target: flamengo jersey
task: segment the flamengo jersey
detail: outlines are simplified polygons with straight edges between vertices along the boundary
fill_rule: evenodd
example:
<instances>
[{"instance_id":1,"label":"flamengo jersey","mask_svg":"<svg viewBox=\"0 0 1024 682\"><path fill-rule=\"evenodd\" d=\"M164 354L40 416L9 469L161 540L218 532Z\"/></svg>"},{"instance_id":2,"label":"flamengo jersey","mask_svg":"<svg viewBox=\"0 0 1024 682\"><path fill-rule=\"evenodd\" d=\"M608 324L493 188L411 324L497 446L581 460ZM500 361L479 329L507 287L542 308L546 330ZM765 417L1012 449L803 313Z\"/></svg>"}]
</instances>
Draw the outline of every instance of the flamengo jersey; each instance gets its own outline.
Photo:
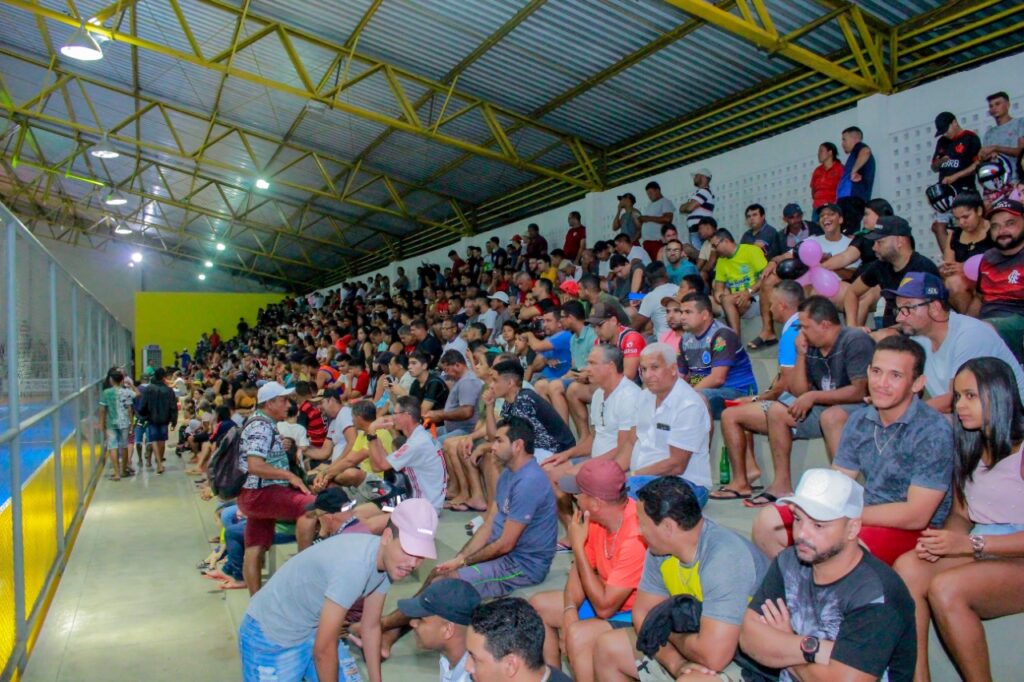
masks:
<instances>
[{"instance_id":1,"label":"flamengo jersey","mask_svg":"<svg viewBox=\"0 0 1024 682\"><path fill-rule=\"evenodd\" d=\"M942 136L936 140L935 158L946 157L939 167L938 173L939 181L961 171L970 166L977 160L981 147L981 142L977 135L969 130L962 130L958 136L952 140ZM952 183L958 193L968 191L973 192L977 191L973 174L969 174Z\"/></svg>"},{"instance_id":2,"label":"flamengo jersey","mask_svg":"<svg viewBox=\"0 0 1024 682\"><path fill-rule=\"evenodd\" d=\"M642 351L646 346L646 342L642 335L631 328L620 325L617 340L617 346L621 351L624 358L639 357Z\"/></svg>"}]
</instances>

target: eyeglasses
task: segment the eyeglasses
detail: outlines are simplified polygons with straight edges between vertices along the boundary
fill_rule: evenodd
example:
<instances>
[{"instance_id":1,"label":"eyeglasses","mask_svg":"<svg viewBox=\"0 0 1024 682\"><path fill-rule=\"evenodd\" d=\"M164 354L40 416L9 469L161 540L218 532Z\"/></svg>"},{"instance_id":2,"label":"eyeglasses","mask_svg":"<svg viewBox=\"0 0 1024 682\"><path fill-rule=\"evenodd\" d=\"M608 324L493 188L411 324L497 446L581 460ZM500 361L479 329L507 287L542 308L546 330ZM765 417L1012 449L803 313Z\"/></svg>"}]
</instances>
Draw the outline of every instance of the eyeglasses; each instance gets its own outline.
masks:
<instances>
[{"instance_id":1,"label":"eyeglasses","mask_svg":"<svg viewBox=\"0 0 1024 682\"><path fill-rule=\"evenodd\" d=\"M908 315L915 309L925 306L929 305L930 301L924 301L924 302L916 304L911 305L899 306L895 308L895 312L897 317L904 315Z\"/></svg>"}]
</instances>

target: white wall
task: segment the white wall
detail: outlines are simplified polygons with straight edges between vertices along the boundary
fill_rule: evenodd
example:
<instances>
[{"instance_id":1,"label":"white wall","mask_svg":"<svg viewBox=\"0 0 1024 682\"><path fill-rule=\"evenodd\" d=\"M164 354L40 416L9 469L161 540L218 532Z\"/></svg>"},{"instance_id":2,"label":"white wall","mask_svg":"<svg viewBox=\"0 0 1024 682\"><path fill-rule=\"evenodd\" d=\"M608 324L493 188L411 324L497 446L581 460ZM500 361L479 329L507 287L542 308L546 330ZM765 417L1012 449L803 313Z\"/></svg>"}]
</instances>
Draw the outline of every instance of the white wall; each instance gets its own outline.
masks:
<instances>
[{"instance_id":1,"label":"white wall","mask_svg":"<svg viewBox=\"0 0 1024 682\"><path fill-rule=\"evenodd\" d=\"M250 279L229 274L216 268L204 269L200 263L175 259L171 264L166 264L157 253L143 250L144 261L134 267L128 266L133 248L125 244L112 243L104 252L42 238L41 242L70 274L76 278L128 328L134 332L134 298L136 292L147 291L257 293L272 290ZM207 279L201 282L196 277L200 271L205 271Z\"/></svg>"},{"instance_id":2,"label":"white wall","mask_svg":"<svg viewBox=\"0 0 1024 682\"><path fill-rule=\"evenodd\" d=\"M1017 76L1024 71L1024 55L1015 55L890 96L876 95L859 101L856 108L825 117L793 130L691 164L587 196L581 200L460 241L432 252L395 262L374 272L358 276L357 280L381 273L393 278L397 266L403 265L411 279L419 262L448 263L446 253L453 248L463 254L469 244L481 245L495 234L506 244L513 234L524 233L527 223L537 222L551 249L562 245L567 228L566 219L570 211L579 210L588 229L588 244L613 236L610 225L616 209L616 196L631 190L637 197L641 211L646 204L644 184L657 179L663 191L677 206L692 195L691 168L708 167L714 175L712 187L717 199L715 215L720 225L739 235L745 228L743 216L746 205L757 202L765 206L769 223L782 226L781 208L792 200L800 204L810 216L810 175L817 164L816 155L819 144L830 140L841 150L840 131L853 124L861 128L877 159L873 196L890 200L897 214L906 218L914 229L919 252L936 259L940 256L930 229L933 213L925 198L924 189L937 180L929 167L934 148L934 116L945 109L957 115L962 125L982 135L992 124L984 97L1001 89L1011 96L1013 116L1024 117L1024 82Z\"/></svg>"}]
</instances>

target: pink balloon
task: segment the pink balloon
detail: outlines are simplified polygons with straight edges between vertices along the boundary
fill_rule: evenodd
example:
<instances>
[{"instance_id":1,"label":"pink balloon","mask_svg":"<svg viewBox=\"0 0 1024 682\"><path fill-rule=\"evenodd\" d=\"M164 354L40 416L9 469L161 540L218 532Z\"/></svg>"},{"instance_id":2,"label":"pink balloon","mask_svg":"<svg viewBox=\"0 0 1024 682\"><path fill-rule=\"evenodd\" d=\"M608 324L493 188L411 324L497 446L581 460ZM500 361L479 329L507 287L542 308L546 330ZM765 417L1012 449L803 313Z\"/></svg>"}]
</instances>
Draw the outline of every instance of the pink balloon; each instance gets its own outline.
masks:
<instances>
[{"instance_id":1,"label":"pink balloon","mask_svg":"<svg viewBox=\"0 0 1024 682\"><path fill-rule=\"evenodd\" d=\"M811 268L819 265L823 254L821 245L816 241L808 239L802 242L798 248L798 255L800 260L806 265Z\"/></svg>"},{"instance_id":2,"label":"pink balloon","mask_svg":"<svg viewBox=\"0 0 1024 682\"><path fill-rule=\"evenodd\" d=\"M980 270L980 266L983 258L983 254L977 254L966 260L963 265L963 270L965 277L972 281L978 281Z\"/></svg>"},{"instance_id":3,"label":"pink balloon","mask_svg":"<svg viewBox=\"0 0 1024 682\"><path fill-rule=\"evenodd\" d=\"M818 294L830 298L838 293L840 286L840 279L835 273L825 268L819 267L811 268L810 274L813 287Z\"/></svg>"},{"instance_id":4,"label":"pink balloon","mask_svg":"<svg viewBox=\"0 0 1024 682\"><path fill-rule=\"evenodd\" d=\"M810 270L800 277L795 280L795 281L802 286L807 286L812 284L811 278L811 274L812 270Z\"/></svg>"}]
</instances>

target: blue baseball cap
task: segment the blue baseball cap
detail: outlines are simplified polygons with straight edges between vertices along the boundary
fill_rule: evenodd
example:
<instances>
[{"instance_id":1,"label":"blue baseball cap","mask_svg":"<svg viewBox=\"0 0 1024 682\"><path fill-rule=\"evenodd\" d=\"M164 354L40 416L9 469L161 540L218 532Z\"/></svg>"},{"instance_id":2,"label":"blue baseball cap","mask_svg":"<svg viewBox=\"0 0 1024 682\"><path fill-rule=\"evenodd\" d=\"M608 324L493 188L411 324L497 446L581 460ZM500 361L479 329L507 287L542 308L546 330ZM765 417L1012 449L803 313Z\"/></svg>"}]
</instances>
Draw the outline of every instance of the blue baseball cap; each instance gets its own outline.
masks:
<instances>
[{"instance_id":1,"label":"blue baseball cap","mask_svg":"<svg viewBox=\"0 0 1024 682\"><path fill-rule=\"evenodd\" d=\"M421 618L436 615L459 625L468 626L472 612L482 602L478 592L469 582L459 579L443 579L433 583L415 597L398 600L397 607L403 614L411 618Z\"/></svg>"},{"instance_id":2,"label":"blue baseball cap","mask_svg":"<svg viewBox=\"0 0 1024 682\"><path fill-rule=\"evenodd\" d=\"M910 272L905 275L897 289L887 289L883 292L897 297L931 300L948 300L948 293L941 278L931 273L919 272Z\"/></svg>"}]
</instances>

